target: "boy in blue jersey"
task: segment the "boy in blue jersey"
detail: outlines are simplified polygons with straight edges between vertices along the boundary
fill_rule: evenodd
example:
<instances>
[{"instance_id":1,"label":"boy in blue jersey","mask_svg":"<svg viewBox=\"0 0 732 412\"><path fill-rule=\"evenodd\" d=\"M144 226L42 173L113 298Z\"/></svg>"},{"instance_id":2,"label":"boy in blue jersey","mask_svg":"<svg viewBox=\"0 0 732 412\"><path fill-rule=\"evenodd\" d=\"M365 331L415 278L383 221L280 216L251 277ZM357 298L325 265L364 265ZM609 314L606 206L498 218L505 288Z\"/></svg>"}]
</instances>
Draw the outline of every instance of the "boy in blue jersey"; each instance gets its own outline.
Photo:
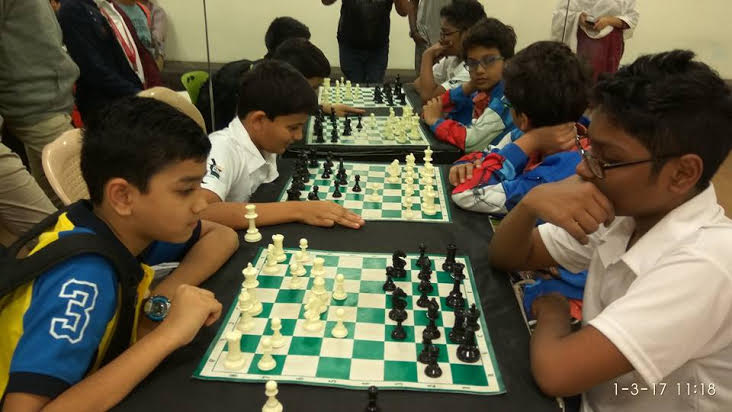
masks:
<instances>
[{"instance_id":1,"label":"boy in blue jersey","mask_svg":"<svg viewBox=\"0 0 732 412\"><path fill-rule=\"evenodd\" d=\"M129 97L114 104L86 126L81 155L81 170L89 188L90 198L71 205L41 237L31 255L61 237L77 233L91 233L106 247L125 259L139 273L117 273L109 261L97 255L80 255L66 260L0 299L0 388L5 410L34 411L49 407L61 410L107 410L117 403L172 351L189 342L203 325L210 325L220 316L221 306L212 293L192 286L207 278L227 260L238 245L236 234L228 228L199 220L199 214L207 206L200 185L210 144L205 134L193 120L167 104L149 98ZM159 311L151 313L147 304L145 314L161 322L155 328L141 320L140 309L148 299L153 272L147 264L180 260L180 266L157 286L149 299Z\"/></svg>"}]
</instances>

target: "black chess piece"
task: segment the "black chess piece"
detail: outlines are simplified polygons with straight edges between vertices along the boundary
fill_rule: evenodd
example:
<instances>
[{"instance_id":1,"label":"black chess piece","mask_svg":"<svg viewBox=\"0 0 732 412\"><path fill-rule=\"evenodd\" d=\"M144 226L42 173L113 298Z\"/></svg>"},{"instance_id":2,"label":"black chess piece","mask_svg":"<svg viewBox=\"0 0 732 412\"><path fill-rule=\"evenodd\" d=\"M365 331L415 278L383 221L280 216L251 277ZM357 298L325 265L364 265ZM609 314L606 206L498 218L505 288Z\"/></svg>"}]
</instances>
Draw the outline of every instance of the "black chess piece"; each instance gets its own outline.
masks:
<instances>
[{"instance_id":1,"label":"black chess piece","mask_svg":"<svg viewBox=\"0 0 732 412\"><path fill-rule=\"evenodd\" d=\"M394 277L398 279L405 278L406 276L406 269L405 271L406 261L403 259L406 258L406 254L400 250L396 250L392 255L392 265L394 268Z\"/></svg>"},{"instance_id":2,"label":"black chess piece","mask_svg":"<svg viewBox=\"0 0 732 412\"><path fill-rule=\"evenodd\" d=\"M432 270L431 270L430 266L423 266L420 270L420 271L418 275L418 279L430 281L431 279Z\"/></svg>"},{"instance_id":3,"label":"black chess piece","mask_svg":"<svg viewBox=\"0 0 732 412\"><path fill-rule=\"evenodd\" d=\"M403 94L399 94L398 99L399 97L399 104L403 106L405 106L407 104L406 99L406 95L402 93Z\"/></svg>"},{"instance_id":4,"label":"black chess piece","mask_svg":"<svg viewBox=\"0 0 732 412\"><path fill-rule=\"evenodd\" d=\"M420 255L419 256L416 262L416 266L421 268L423 266L426 256L426 245L422 242L421 242L418 247Z\"/></svg>"},{"instance_id":5,"label":"black chess piece","mask_svg":"<svg viewBox=\"0 0 732 412\"><path fill-rule=\"evenodd\" d=\"M382 288L385 291L389 292L393 292L396 288L396 286L393 280L393 268L390 266L386 268L386 275L387 279Z\"/></svg>"},{"instance_id":6,"label":"black chess piece","mask_svg":"<svg viewBox=\"0 0 732 412\"><path fill-rule=\"evenodd\" d=\"M354 176L355 181L355 185L353 186L352 191L357 193L362 191L360 190L362 190L359 184L360 180L360 174L359 176L358 174Z\"/></svg>"},{"instance_id":7,"label":"black chess piece","mask_svg":"<svg viewBox=\"0 0 732 412\"><path fill-rule=\"evenodd\" d=\"M430 301L428 295L427 296L428 291L426 289L424 290L420 289L421 294L419 299L417 300L416 305L419 307L425 308L429 306ZM421 282L420 285L421 287Z\"/></svg>"},{"instance_id":8,"label":"black chess piece","mask_svg":"<svg viewBox=\"0 0 732 412\"><path fill-rule=\"evenodd\" d=\"M465 267L466 266L462 263L458 262L454 262L452 265L452 269L450 274L453 279L461 278L460 279L461 281L465 279L464 271Z\"/></svg>"},{"instance_id":9,"label":"black chess piece","mask_svg":"<svg viewBox=\"0 0 732 412\"><path fill-rule=\"evenodd\" d=\"M328 167L332 168L334 165L332 158L333 160L333 153L331 152L327 152L326 158L326 162L325 163Z\"/></svg>"},{"instance_id":10,"label":"black chess piece","mask_svg":"<svg viewBox=\"0 0 732 412\"><path fill-rule=\"evenodd\" d=\"M352 131L351 125L351 121L349 117L347 115L344 121L344 126L342 134L344 136L350 136Z\"/></svg>"},{"instance_id":11,"label":"black chess piece","mask_svg":"<svg viewBox=\"0 0 732 412\"><path fill-rule=\"evenodd\" d=\"M466 363L473 363L477 362L480 358L480 351L476 343L475 337L475 331L470 329L466 329L464 340L457 349L456 354L459 360Z\"/></svg>"},{"instance_id":12,"label":"black chess piece","mask_svg":"<svg viewBox=\"0 0 732 412\"><path fill-rule=\"evenodd\" d=\"M389 318L395 321L406 320L408 315L405 309L407 305L407 303L405 299L407 295L401 288L397 287L392 293L391 300L392 308L389 314Z\"/></svg>"},{"instance_id":13,"label":"black chess piece","mask_svg":"<svg viewBox=\"0 0 732 412\"><path fill-rule=\"evenodd\" d=\"M387 101L387 105L390 106L394 106L394 100L392 95L390 94L386 96Z\"/></svg>"},{"instance_id":14,"label":"black chess piece","mask_svg":"<svg viewBox=\"0 0 732 412\"><path fill-rule=\"evenodd\" d=\"M313 186L312 191L308 194L307 198L312 201L319 200L320 200L319 197L318 193L319 187L317 186Z\"/></svg>"},{"instance_id":15,"label":"black chess piece","mask_svg":"<svg viewBox=\"0 0 732 412\"><path fill-rule=\"evenodd\" d=\"M476 304L472 304L470 308L466 311L466 329L476 331L480 330L480 326L477 320L480 318L481 312L477 307Z\"/></svg>"},{"instance_id":16,"label":"black chess piece","mask_svg":"<svg viewBox=\"0 0 732 412\"><path fill-rule=\"evenodd\" d=\"M332 197L335 198L340 198L342 197L342 193L340 190L340 185L339 181L335 181L334 184L334 191Z\"/></svg>"},{"instance_id":17,"label":"black chess piece","mask_svg":"<svg viewBox=\"0 0 732 412\"><path fill-rule=\"evenodd\" d=\"M456 245L451 243L447 247L447 256L445 261L442 266L443 271L450 272L452 272L452 267L455 262L455 258L457 249Z\"/></svg>"},{"instance_id":18,"label":"black chess piece","mask_svg":"<svg viewBox=\"0 0 732 412\"><path fill-rule=\"evenodd\" d=\"M357 119L358 121L357 126L356 126L359 131L362 130L363 127L362 122L362 115L360 114L359 113Z\"/></svg>"},{"instance_id":19,"label":"black chess piece","mask_svg":"<svg viewBox=\"0 0 732 412\"><path fill-rule=\"evenodd\" d=\"M339 139L337 127L333 127L331 130L331 143L337 143Z\"/></svg>"},{"instance_id":20,"label":"black chess piece","mask_svg":"<svg viewBox=\"0 0 732 412\"><path fill-rule=\"evenodd\" d=\"M378 390L376 386L372 386L368 388L368 405L365 410L367 412L381 412L377 404Z\"/></svg>"},{"instance_id":21,"label":"black chess piece","mask_svg":"<svg viewBox=\"0 0 732 412\"><path fill-rule=\"evenodd\" d=\"M418 289L420 292L427 293L431 293L434 289L432 284L431 283L428 279L422 279L419 284Z\"/></svg>"},{"instance_id":22,"label":"black chess piece","mask_svg":"<svg viewBox=\"0 0 732 412\"><path fill-rule=\"evenodd\" d=\"M433 297L428 306L428 309L426 315L430 322L424 330L423 332L423 336L433 340L438 338L442 335L436 325L436 320L439 316L439 305L434 297Z\"/></svg>"},{"instance_id":23,"label":"black chess piece","mask_svg":"<svg viewBox=\"0 0 732 412\"><path fill-rule=\"evenodd\" d=\"M425 369L425 373L428 377L433 378L437 378L442 375L442 371L438 363L439 351L439 347L434 345L430 347L430 352L429 363Z\"/></svg>"},{"instance_id":24,"label":"black chess piece","mask_svg":"<svg viewBox=\"0 0 732 412\"><path fill-rule=\"evenodd\" d=\"M418 356L418 360L420 363L427 364L429 363L430 355L430 349L433 345L431 339L423 337L422 346L422 350Z\"/></svg>"},{"instance_id":25,"label":"black chess piece","mask_svg":"<svg viewBox=\"0 0 732 412\"><path fill-rule=\"evenodd\" d=\"M461 285L463 280L465 276L462 272L462 268L465 266L460 263L456 263L453 265L454 273L454 277L453 288L446 299L446 305L452 308L464 307L465 303L461 290Z\"/></svg>"},{"instance_id":26,"label":"black chess piece","mask_svg":"<svg viewBox=\"0 0 732 412\"><path fill-rule=\"evenodd\" d=\"M336 122L336 118L335 109L334 107L331 107L330 117L330 121L334 123Z\"/></svg>"},{"instance_id":27,"label":"black chess piece","mask_svg":"<svg viewBox=\"0 0 732 412\"><path fill-rule=\"evenodd\" d=\"M314 149L310 151L309 156L309 160L308 167L311 168L317 168L319 167L319 163L317 159L317 154L315 150Z\"/></svg>"},{"instance_id":28,"label":"black chess piece","mask_svg":"<svg viewBox=\"0 0 732 412\"><path fill-rule=\"evenodd\" d=\"M328 179L331 177L332 169L327 165L325 165L323 173L321 176L322 179Z\"/></svg>"},{"instance_id":29,"label":"black chess piece","mask_svg":"<svg viewBox=\"0 0 732 412\"><path fill-rule=\"evenodd\" d=\"M393 330L392 329L391 337L396 340L400 341L405 339L406 337L406 331L402 325L403 321L398 319L397 324Z\"/></svg>"},{"instance_id":30,"label":"black chess piece","mask_svg":"<svg viewBox=\"0 0 732 412\"><path fill-rule=\"evenodd\" d=\"M300 199L301 192L295 187L290 187L287 191L287 200L290 201L299 201Z\"/></svg>"},{"instance_id":31,"label":"black chess piece","mask_svg":"<svg viewBox=\"0 0 732 412\"><path fill-rule=\"evenodd\" d=\"M451 342L457 344L463 343L465 338L465 330L464 326L465 320L465 310L462 308L458 308L454 310L455 322L448 336Z\"/></svg>"}]
</instances>

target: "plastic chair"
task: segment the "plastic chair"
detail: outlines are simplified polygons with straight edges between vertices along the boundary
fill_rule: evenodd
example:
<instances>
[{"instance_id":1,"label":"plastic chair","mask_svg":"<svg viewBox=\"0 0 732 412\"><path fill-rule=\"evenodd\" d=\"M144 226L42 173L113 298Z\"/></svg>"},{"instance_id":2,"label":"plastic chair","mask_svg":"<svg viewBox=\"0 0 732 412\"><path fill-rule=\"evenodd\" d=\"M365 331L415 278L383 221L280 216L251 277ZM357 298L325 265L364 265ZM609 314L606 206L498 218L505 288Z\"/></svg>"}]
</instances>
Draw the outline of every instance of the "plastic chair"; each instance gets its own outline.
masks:
<instances>
[{"instance_id":1,"label":"plastic chair","mask_svg":"<svg viewBox=\"0 0 732 412\"><path fill-rule=\"evenodd\" d=\"M52 188L64 205L68 205L81 199L89 199L88 189L80 171L81 129L72 129L62 134L54 141L44 147L42 154L42 165L46 176Z\"/></svg>"},{"instance_id":2,"label":"plastic chair","mask_svg":"<svg viewBox=\"0 0 732 412\"><path fill-rule=\"evenodd\" d=\"M193 71L182 74L181 81L189 95L193 104L196 104L199 94L200 90L204 83L208 80L209 76L208 72L202 71Z\"/></svg>"},{"instance_id":3,"label":"plastic chair","mask_svg":"<svg viewBox=\"0 0 732 412\"><path fill-rule=\"evenodd\" d=\"M206 131L204 119L200 112L188 98L188 97L165 87L154 87L138 93L139 97L153 98L166 103L172 106L192 118L204 131Z\"/></svg>"}]
</instances>

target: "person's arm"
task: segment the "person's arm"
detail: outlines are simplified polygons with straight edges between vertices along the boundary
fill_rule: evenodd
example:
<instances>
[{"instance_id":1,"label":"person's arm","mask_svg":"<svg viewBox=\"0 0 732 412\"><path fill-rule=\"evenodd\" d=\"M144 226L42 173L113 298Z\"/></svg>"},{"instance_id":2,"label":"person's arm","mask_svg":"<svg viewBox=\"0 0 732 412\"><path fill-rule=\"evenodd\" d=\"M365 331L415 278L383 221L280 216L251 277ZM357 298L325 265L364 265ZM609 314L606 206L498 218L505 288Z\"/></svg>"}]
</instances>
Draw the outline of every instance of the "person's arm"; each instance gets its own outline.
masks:
<instances>
[{"instance_id":1,"label":"person's arm","mask_svg":"<svg viewBox=\"0 0 732 412\"><path fill-rule=\"evenodd\" d=\"M398 14L403 17L408 15L411 9L412 9L412 5L410 1L408 0L394 0L394 2L395 8ZM324 0L322 1L326 1L328 0Z\"/></svg>"},{"instance_id":2,"label":"person's arm","mask_svg":"<svg viewBox=\"0 0 732 412\"><path fill-rule=\"evenodd\" d=\"M415 85L418 86L418 91L423 102L425 102L433 98L441 95L445 92L445 88L435 79L434 70L436 62L442 55L445 49L440 43L436 43L428 48L423 54L420 66L420 71L419 76L415 81Z\"/></svg>"},{"instance_id":3,"label":"person's arm","mask_svg":"<svg viewBox=\"0 0 732 412\"><path fill-rule=\"evenodd\" d=\"M169 314L159 327L136 343L107 365L68 389L54 399L33 394L13 392L6 395L3 412L56 411L89 411L108 410L118 403L167 356L176 349L189 343L203 325L209 326L219 318L222 307L211 292L187 285L181 285L176 291L176 299L172 303Z\"/></svg>"},{"instance_id":4,"label":"person's arm","mask_svg":"<svg viewBox=\"0 0 732 412\"><path fill-rule=\"evenodd\" d=\"M421 36L418 30L417 23L417 17L419 5L419 0L410 0L411 6L408 12L408 18L410 30L409 34L417 46L418 45L427 44L427 40Z\"/></svg>"},{"instance_id":5,"label":"person's arm","mask_svg":"<svg viewBox=\"0 0 732 412\"><path fill-rule=\"evenodd\" d=\"M284 223L297 222L317 226L331 227L336 224L347 227L358 229L365 223L361 217L333 202L325 201L289 201L285 202L256 203L256 211L258 215L256 226L266 226ZM209 204L207 208L201 214L202 218L223 224L237 230L248 228L248 220L244 217L246 213L246 203L224 202L213 192L207 190L206 198Z\"/></svg>"},{"instance_id":6,"label":"person's arm","mask_svg":"<svg viewBox=\"0 0 732 412\"><path fill-rule=\"evenodd\" d=\"M347 115L358 114L364 115L367 112L363 109L357 108L343 104L322 103L321 105L324 113L330 113L332 108L335 112L336 116L343 117Z\"/></svg>"}]
</instances>

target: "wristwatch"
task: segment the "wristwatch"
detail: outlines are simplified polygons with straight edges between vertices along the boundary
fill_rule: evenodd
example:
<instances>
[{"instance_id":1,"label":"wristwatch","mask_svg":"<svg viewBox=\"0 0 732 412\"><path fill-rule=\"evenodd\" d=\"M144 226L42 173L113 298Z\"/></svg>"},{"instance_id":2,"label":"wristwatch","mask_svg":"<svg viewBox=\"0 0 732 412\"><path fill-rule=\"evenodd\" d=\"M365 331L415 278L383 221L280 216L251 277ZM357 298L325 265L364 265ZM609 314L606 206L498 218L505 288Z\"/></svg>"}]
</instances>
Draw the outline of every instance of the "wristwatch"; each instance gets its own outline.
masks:
<instances>
[{"instance_id":1,"label":"wristwatch","mask_svg":"<svg viewBox=\"0 0 732 412\"><path fill-rule=\"evenodd\" d=\"M171 305L171 301L167 297L160 295L152 296L145 301L143 305L143 311L146 316L153 321L158 322L162 321L167 315L169 311Z\"/></svg>"}]
</instances>

